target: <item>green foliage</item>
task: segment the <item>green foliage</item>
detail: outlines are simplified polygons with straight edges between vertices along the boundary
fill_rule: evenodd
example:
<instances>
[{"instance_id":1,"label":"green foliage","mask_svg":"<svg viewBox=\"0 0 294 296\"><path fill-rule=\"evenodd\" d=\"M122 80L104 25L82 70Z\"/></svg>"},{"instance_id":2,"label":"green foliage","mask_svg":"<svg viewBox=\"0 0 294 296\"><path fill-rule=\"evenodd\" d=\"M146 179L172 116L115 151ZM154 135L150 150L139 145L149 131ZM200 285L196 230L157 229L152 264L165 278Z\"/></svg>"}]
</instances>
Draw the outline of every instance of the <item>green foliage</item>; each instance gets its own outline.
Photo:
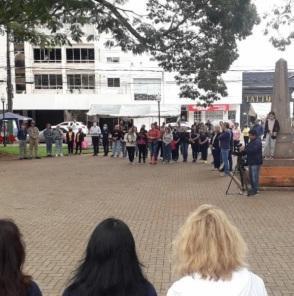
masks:
<instances>
[{"instance_id":1,"label":"green foliage","mask_svg":"<svg viewBox=\"0 0 294 296\"><path fill-rule=\"evenodd\" d=\"M243 39L250 35L253 27L259 21L255 6L248 0L146 0L147 10L147 15L143 16L125 8L126 0L64 0L60 1L42 0L21 1L17 0L10 0L0 5L0 27L9 28L14 38L20 38L45 46L52 46L71 42L71 40L79 42L83 36L83 24L92 24L96 27L99 33L107 33L113 36L113 41L109 41L107 46L118 46L124 51L131 51L136 54L141 54L145 52L151 53L164 70L177 72L176 80L181 87L181 96L201 100L207 105L227 94L226 87L221 77L238 57L237 40ZM39 25L47 27L48 34L43 34L38 31ZM94 36L88 36L89 41Z\"/></svg>"},{"instance_id":2,"label":"green foliage","mask_svg":"<svg viewBox=\"0 0 294 296\"><path fill-rule=\"evenodd\" d=\"M280 6L275 7L271 13L264 16L267 21L266 25L265 34L266 35L270 36L270 40L274 47L278 48L280 50L284 51L292 42L294 38L294 17L293 12L294 8L294 4L293 0L284 0L284 3Z\"/></svg>"}]
</instances>

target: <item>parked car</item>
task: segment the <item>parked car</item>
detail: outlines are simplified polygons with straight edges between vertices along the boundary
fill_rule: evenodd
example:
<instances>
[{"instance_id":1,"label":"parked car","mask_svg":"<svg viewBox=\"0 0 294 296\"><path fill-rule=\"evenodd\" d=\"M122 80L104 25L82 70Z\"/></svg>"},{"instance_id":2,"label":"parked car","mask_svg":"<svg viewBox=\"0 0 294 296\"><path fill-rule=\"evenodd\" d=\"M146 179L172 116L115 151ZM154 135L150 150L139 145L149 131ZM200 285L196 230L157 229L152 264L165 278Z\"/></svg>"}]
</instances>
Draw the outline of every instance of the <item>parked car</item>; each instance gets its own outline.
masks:
<instances>
[{"instance_id":1,"label":"parked car","mask_svg":"<svg viewBox=\"0 0 294 296\"><path fill-rule=\"evenodd\" d=\"M58 125L58 126L63 127L68 129L70 127L72 128L74 132L77 132L79 128L82 128L83 133L87 135L88 134L88 130L87 126L82 123L83 122L71 121L66 121L68 122L63 122L59 124Z\"/></svg>"},{"instance_id":2,"label":"parked car","mask_svg":"<svg viewBox=\"0 0 294 296\"><path fill-rule=\"evenodd\" d=\"M39 137L39 143L45 143L44 133L45 129L41 131L40 130ZM68 128L66 127L60 127L61 131L62 129L63 135L63 141L65 144L66 140L66 134L68 130ZM55 126L50 127L54 130L55 128L56 130L56 126Z\"/></svg>"}]
</instances>

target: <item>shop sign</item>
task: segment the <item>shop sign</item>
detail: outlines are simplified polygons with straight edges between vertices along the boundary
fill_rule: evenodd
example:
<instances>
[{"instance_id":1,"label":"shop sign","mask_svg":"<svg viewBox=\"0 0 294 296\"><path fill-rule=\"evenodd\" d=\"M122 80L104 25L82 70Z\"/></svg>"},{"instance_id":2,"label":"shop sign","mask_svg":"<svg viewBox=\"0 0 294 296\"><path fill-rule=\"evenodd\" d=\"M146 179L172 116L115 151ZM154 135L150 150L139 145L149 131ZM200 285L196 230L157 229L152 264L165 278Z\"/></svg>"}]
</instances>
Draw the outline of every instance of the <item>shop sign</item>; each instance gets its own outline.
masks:
<instances>
[{"instance_id":1,"label":"shop sign","mask_svg":"<svg viewBox=\"0 0 294 296\"><path fill-rule=\"evenodd\" d=\"M212 105L207 107L203 107L196 105L189 105L189 111L192 112L196 112L205 111L210 112L221 111L225 111L225 112L229 111L229 104L214 104Z\"/></svg>"},{"instance_id":2,"label":"shop sign","mask_svg":"<svg viewBox=\"0 0 294 296\"><path fill-rule=\"evenodd\" d=\"M272 102L272 96L270 95L247 95L249 96L244 96L244 100L243 101L247 103L268 103Z\"/></svg>"}]
</instances>

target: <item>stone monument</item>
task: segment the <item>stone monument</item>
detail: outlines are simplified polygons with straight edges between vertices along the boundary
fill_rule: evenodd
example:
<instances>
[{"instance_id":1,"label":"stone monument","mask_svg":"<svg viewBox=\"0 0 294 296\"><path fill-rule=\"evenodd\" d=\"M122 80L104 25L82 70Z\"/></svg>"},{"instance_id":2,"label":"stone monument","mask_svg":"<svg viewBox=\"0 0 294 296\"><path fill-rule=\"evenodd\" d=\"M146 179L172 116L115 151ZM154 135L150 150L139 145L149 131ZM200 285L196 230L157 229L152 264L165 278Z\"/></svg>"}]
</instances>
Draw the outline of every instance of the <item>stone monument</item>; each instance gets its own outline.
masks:
<instances>
[{"instance_id":1,"label":"stone monument","mask_svg":"<svg viewBox=\"0 0 294 296\"><path fill-rule=\"evenodd\" d=\"M293 128L291 127L290 112L290 96L288 82L289 77L288 74L287 62L281 58L276 64L274 79L272 106L271 110L276 113L276 117L280 124L280 131L278 134L276 143L275 158L274 160L265 160L261 172L260 185L263 187L286 187L294 189L294 137Z\"/></svg>"},{"instance_id":2,"label":"stone monument","mask_svg":"<svg viewBox=\"0 0 294 296\"><path fill-rule=\"evenodd\" d=\"M293 130L291 126L290 111L290 96L288 84L288 71L287 62L281 58L276 64L276 68L274 78L274 84L272 106L272 111L274 111L279 122L281 130L280 131L277 138L275 154L275 158L282 159L294 159L294 145Z\"/></svg>"}]
</instances>

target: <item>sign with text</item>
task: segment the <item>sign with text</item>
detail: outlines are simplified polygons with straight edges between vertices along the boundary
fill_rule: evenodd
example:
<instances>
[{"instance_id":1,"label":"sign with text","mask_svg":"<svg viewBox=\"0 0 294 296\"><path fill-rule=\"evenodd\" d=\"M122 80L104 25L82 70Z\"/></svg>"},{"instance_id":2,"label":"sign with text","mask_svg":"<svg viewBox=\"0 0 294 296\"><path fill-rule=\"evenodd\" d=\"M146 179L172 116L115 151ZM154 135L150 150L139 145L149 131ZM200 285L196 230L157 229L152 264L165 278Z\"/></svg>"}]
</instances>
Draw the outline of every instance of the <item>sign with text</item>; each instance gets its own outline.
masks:
<instances>
[{"instance_id":1,"label":"sign with text","mask_svg":"<svg viewBox=\"0 0 294 296\"><path fill-rule=\"evenodd\" d=\"M205 111L209 112L220 111L229 111L229 104L214 104L212 105L207 107L203 107L195 105L189 105L188 107L190 112L194 112Z\"/></svg>"}]
</instances>

